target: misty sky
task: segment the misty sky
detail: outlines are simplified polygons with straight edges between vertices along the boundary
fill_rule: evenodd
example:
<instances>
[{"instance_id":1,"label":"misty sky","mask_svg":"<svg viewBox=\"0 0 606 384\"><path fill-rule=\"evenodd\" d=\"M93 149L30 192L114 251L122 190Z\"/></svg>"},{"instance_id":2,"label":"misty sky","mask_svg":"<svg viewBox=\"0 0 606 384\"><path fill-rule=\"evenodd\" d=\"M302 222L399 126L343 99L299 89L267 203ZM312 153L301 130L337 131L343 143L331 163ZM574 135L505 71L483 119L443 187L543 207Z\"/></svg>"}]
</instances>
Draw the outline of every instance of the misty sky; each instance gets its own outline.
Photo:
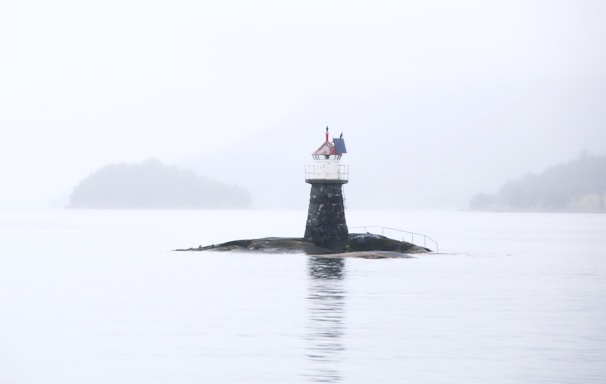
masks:
<instances>
[{"instance_id":1,"label":"misty sky","mask_svg":"<svg viewBox=\"0 0 606 384\"><path fill-rule=\"evenodd\" d=\"M330 125L335 135L345 131L353 175L358 174L357 185L388 182L411 193L391 196L394 203L429 196L428 204L458 205L476 191L490 192L509 179L578 157L582 150L606 156L606 1L598 1L196 1L110 0L95 2L71 0L2 1L0 11L0 208L44 207L53 199L68 195L75 184L99 167L112 162L138 162L153 157L170 164L191 165L192 159L214 156L215 163L196 166L198 172L226 176L226 180L250 188L257 162L267 168L267 158L295 164L293 183L304 190L302 164L322 141L324 126ZM244 146L261 142L275 145L275 151L238 151ZM221 155L241 161L243 166L221 170ZM357 193L352 181L348 187L358 201L369 195Z\"/></svg>"}]
</instances>

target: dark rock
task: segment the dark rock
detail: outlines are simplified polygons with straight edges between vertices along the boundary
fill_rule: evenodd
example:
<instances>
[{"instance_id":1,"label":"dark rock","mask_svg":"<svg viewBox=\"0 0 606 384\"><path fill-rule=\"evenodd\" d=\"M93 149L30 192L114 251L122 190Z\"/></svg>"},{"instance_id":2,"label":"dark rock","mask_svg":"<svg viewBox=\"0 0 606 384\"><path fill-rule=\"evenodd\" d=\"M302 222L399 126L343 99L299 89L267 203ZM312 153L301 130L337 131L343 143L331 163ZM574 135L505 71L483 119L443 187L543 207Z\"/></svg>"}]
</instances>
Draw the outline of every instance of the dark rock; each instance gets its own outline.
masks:
<instances>
[{"instance_id":1,"label":"dark rock","mask_svg":"<svg viewBox=\"0 0 606 384\"><path fill-rule=\"evenodd\" d=\"M177 249L177 251L225 251L248 252L279 253L296 253L301 252L312 255L328 255L334 257L350 257L383 258L404 257L405 254L427 253L432 251L408 242L395 240L384 236L372 234L349 234L347 239L335 244L332 248L318 246L302 238L290 238L272 237L231 241L224 243L185 249Z\"/></svg>"},{"instance_id":2,"label":"dark rock","mask_svg":"<svg viewBox=\"0 0 606 384\"><path fill-rule=\"evenodd\" d=\"M366 233L368 234L350 234L345 249L352 252L359 251L375 251L379 250L384 251L389 251L403 253L411 253L430 252L429 249L417 246L414 244L389 238L381 235Z\"/></svg>"}]
</instances>

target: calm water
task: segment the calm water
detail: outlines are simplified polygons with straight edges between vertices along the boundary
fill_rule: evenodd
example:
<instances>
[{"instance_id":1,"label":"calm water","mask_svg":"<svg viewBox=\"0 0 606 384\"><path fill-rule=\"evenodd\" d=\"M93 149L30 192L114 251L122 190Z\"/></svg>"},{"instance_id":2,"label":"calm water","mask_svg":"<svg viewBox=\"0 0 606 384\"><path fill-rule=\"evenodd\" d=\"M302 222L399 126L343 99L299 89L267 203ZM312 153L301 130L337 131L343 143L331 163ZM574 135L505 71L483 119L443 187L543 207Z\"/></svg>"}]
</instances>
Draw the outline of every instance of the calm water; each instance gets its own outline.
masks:
<instances>
[{"instance_id":1,"label":"calm water","mask_svg":"<svg viewBox=\"0 0 606 384\"><path fill-rule=\"evenodd\" d=\"M262 236L300 236L303 232L306 212L250 211L52 211L44 212L0 212L0 383L122 384L175 383L302 383L325 382L360 383L606 383L606 215L443 212L389 212L347 211L349 225L381 225L426 233L439 241L442 253L398 260L325 259L296 254L274 255L226 253L171 252L170 249Z\"/></svg>"}]
</instances>

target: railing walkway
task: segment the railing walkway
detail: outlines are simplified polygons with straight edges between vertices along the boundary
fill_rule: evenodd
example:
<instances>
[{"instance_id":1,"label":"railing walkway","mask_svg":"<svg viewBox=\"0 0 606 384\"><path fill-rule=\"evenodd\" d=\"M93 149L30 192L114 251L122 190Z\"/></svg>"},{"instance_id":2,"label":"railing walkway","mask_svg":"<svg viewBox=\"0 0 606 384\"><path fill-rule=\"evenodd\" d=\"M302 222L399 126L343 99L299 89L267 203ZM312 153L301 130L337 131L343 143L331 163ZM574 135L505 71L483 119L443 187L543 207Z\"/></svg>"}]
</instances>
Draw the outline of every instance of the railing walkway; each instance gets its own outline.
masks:
<instances>
[{"instance_id":1,"label":"railing walkway","mask_svg":"<svg viewBox=\"0 0 606 384\"><path fill-rule=\"evenodd\" d=\"M323 163L319 162L315 164L307 164L305 167L305 180L336 180L343 181L347 182L349 177L349 167L350 166L336 163Z\"/></svg>"},{"instance_id":2,"label":"railing walkway","mask_svg":"<svg viewBox=\"0 0 606 384\"><path fill-rule=\"evenodd\" d=\"M435 246L435 252L439 252L439 247L437 242L430 237L423 234L392 228L379 226L361 226L357 227L349 227L350 232L355 233L360 230L363 232L378 234L388 237L396 239L401 239L401 241L409 241L414 244L419 245L421 244L415 242L415 239L422 239L423 245L426 248L430 248L431 250L431 245ZM427 246L429 242L430 247Z\"/></svg>"}]
</instances>

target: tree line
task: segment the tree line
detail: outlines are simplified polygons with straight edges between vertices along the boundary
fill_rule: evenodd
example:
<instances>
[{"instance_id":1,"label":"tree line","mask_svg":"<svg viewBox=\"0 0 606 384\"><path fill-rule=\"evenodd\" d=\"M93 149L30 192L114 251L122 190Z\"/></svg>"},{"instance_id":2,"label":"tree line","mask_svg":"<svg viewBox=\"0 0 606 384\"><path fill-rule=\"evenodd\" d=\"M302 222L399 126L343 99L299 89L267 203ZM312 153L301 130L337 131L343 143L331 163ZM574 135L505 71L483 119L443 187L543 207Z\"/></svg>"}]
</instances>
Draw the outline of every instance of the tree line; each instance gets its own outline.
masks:
<instances>
[{"instance_id":1,"label":"tree line","mask_svg":"<svg viewBox=\"0 0 606 384\"><path fill-rule=\"evenodd\" d=\"M80 182L72 191L68 208L146 209L155 209L160 208L171 209L204 208L245 208L251 205L250 193L244 188L209 179L198 175L193 171L165 165L154 159L150 159L141 163L135 164L109 164L99 169Z\"/></svg>"},{"instance_id":2,"label":"tree line","mask_svg":"<svg viewBox=\"0 0 606 384\"><path fill-rule=\"evenodd\" d=\"M580 157L570 162L552 166L540 174L530 173L516 180L505 183L495 195L481 193L476 195L470 200L470 208L477 210L509 210L532 211L604 211L606 207L606 156L593 156L584 152Z\"/></svg>"}]
</instances>

